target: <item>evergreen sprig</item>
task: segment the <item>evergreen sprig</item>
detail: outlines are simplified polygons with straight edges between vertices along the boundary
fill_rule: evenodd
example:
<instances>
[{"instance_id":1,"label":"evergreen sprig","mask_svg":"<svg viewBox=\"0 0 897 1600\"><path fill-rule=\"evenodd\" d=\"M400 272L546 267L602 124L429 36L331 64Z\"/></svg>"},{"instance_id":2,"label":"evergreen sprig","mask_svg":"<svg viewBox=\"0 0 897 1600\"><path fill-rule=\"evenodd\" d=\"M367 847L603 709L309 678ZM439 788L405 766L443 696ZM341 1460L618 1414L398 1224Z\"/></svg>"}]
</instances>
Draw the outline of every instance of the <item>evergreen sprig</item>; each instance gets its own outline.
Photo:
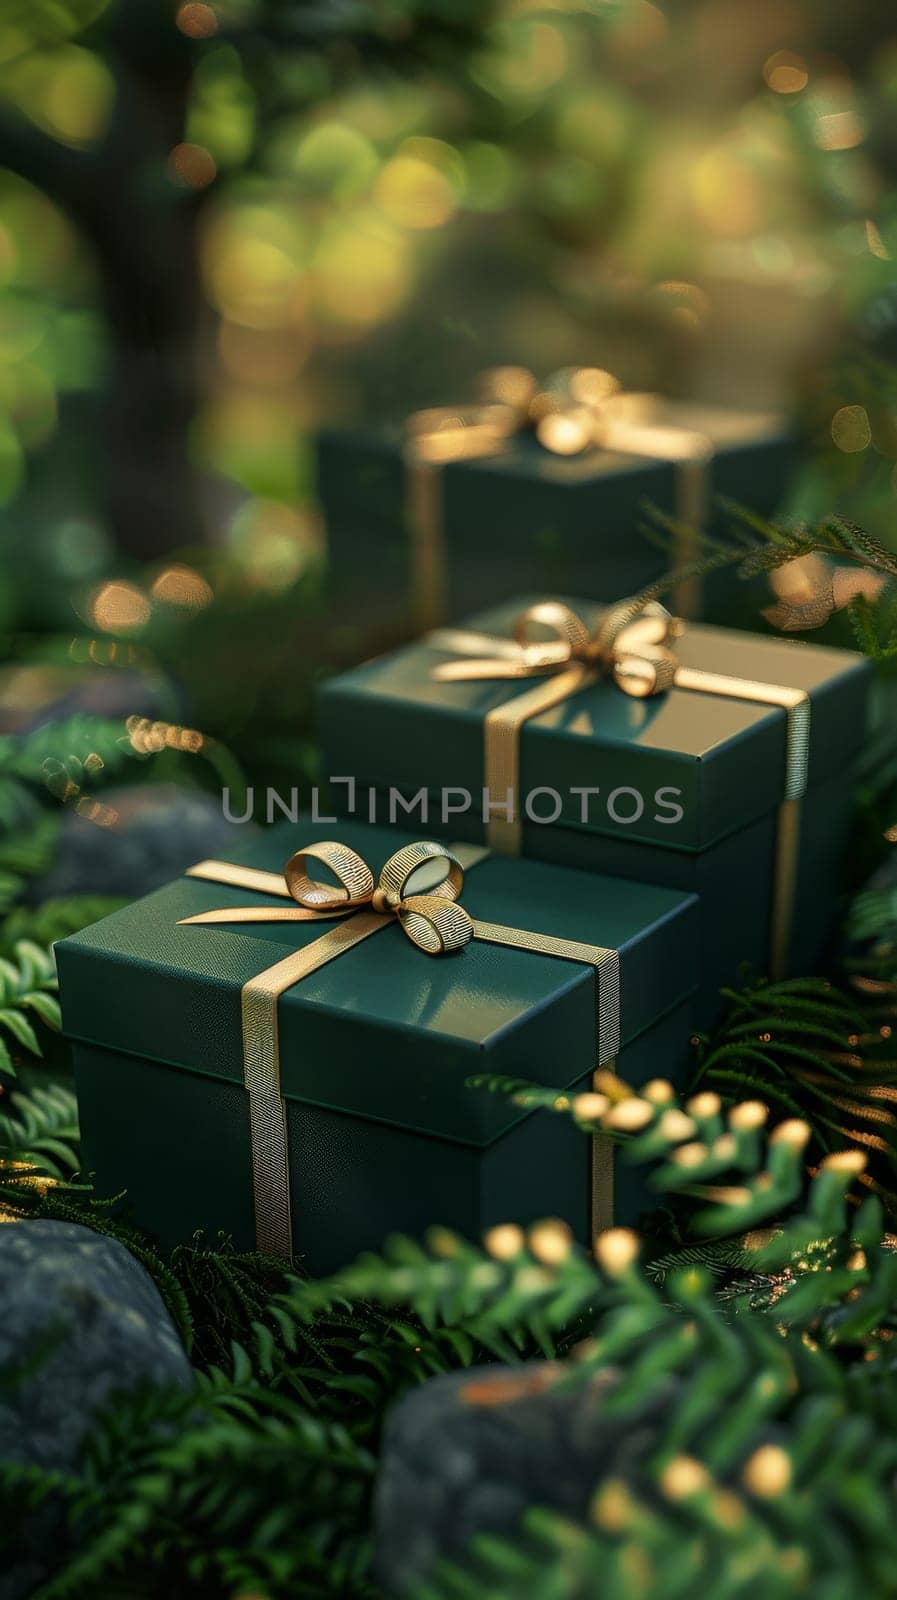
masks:
<instances>
[{"instance_id":1,"label":"evergreen sprig","mask_svg":"<svg viewBox=\"0 0 897 1600\"><path fill-rule=\"evenodd\" d=\"M565 1287L575 1283L577 1305L591 1277L594 1336L577 1347L575 1362L558 1365L555 1382L577 1384L603 1374L602 1413L627 1440L627 1477L615 1477L612 1461L595 1486L588 1525L578 1526L537 1507L527 1514L517 1542L481 1537L471 1567L444 1569L414 1591L424 1600L495 1596L518 1592L559 1600L586 1600L600 1573L601 1591L617 1600L678 1600L697 1591L717 1600L756 1592L842 1596L888 1592L897 1543L889 1485L897 1468L897 1446L889 1419L897 1419L897 1375L889 1349L897 1327L897 1256L883 1235L881 1204L875 1196L858 1203L851 1191L865 1164L858 1150L829 1154L805 1190L800 1174L809 1127L788 1120L766 1133L754 1102L735 1105L718 1134L719 1106L705 1093L699 1106L667 1097L661 1115L701 1123L702 1142L716 1142L716 1163L689 1154L680 1165L707 1178L699 1199L702 1233L755 1222L759 1194L797 1190L797 1208L770 1234L748 1233L741 1243L769 1287L765 1299L719 1300L707 1271L683 1265L658 1286L640 1265L636 1235L614 1228L597 1238L595 1265L579 1252L561 1224L493 1231L481 1253L465 1256L467 1285L463 1296L444 1268L454 1258L438 1235L425 1259L397 1260L394 1251L364 1267L365 1288L388 1303L422 1296L444 1317L483 1317L513 1297L520 1319L562 1299ZM642 1144L658 1137L657 1098L630 1094L616 1105L643 1104ZM744 1180L735 1188L716 1184L722 1159ZM333 1280L337 1292L357 1281L357 1266ZM666 1188L680 1164L671 1160L656 1181ZM664 1137L675 1155L695 1148Z\"/></svg>"},{"instance_id":2,"label":"evergreen sprig","mask_svg":"<svg viewBox=\"0 0 897 1600\"><path fill-rule=\"evenodd\" d=\"M812 524L801 522L791 525L764 520L740 503L717 497L729 517L728 538L722 539L689 527L656 508L642 530L669 551L683 535L696 542L701 553L693 561L678 567L644 590L644 598L656 598L668 593L686 578L704 578L721 569L732 568L739 579L749 580L775 571L803 558L821 555L826 563L810 596L796 603L784 599L767 608L765 616L775 626L791 633L815 629L827 622L838 607L831 573L839 566L851 566L870 575L875 593L858 592L843 605L858 648L875 662L886 663L897 657L897 556L850 519L836 514Z\"/></svg>"},{"instance_id":3,"label":"evergreen sprig","mask_svg":"<svg viewBox=\"0 0 897 1600\"><path fill-rule=\"evenodd\" d=\"M0 1470L2 1509L61 1505L65 1531L58 1570L38 1600L72 1600L84 1593L163 1596L187 1582L200 1597L248 1590L271 1596L373 1596L368 1525L375 1450L385 1406L428 1373L484 1360L576 1354L555 1363L559 1381L583 1382L599 1371L613 1376L603 1404L622 1432L659 1404L658 1427L640 1432L636 1479L615 1480L612 1466L596 1486L590 1521L580 1527L533 1507L516 1542L480 1541L475 1569L438 1574L420 1593L429 1597L505 1595L518 1578L527 1594L569 1600L589 1594L599 1571L613 1600L683 1600L692 1581L713 1600L748 1593L748 1579L786 1597L804 1592L853 1597L848 1572L874 1586L897 1554L892 1518L882 1513L897 1457L897 1381L888 1348L897 1327L897 1257L883 1238L880 1202L872 1195L858 1205L849 1191L863 1175L864 1157L858 1150L828 1154L808 1186L803 1175L811 1128L792 1117L768 1129L766 1108L756 1100L727 1108L707 1089L683 1101L660 1079L637 1093L609 1074L597 1092L571 1100L553 1090L552 1113L572 1116L590 1137L614 1136L627 1159L652 1162L660 1194L691 1192L698 1238L730 1240L747 1266L727 1299L703 1267L680 1259L661 1276L640 1262L637 1236L621 1228L600 1236L593 1262L558 1222L494 1228L481 1248L436 1229L425 1246L398 1239L320 1284L259 1257L191 1245L163 1262L143 1240L142 1257L170 1302L193 1352L196 1392L141 1395L120 1403L96 1426L84 1464L69 1477L11 1467ZM139 1246L116 1212L63 1183L40 1192L12 1182L0 1189L23 1213L79 1219ZM634 1549L642 1550L645 1583L633 1586ZM821 1537L806 1507L816 1503L826 1523ZM829 1448L813 1450L822 1428Z\"/></svg>"},{"instance_id":4,"label":"evergreen sprig","mask_svg":"<svg viewBox=\"0 0 897 1600\"><path fill-rule=\"evenodd\" d=\"M157 1594L190 1591L211 1596L251 1587L273 1595L363 1595L371 1591L362 1576L368 1564L367 1513L375 1461L344 1426L310 1415L257 1383L238 1356L233 1373L199 1376L195 1391L148 1391L118 1402L99 1419L80 1472L65 1479L29 1474L30 1510L53 1497L64 1502L69 1557L53 1578L38 1588L33 1600L65 1600L127 1584L130 1572ZM0 1493L21 1494L21 1470L0 1468Z\"/></svg>"},{"instance_id":5,"label":"evergreen sprig","mask_svg":"<svg viewBox=\"0 0 897 1600\"><path fill-rule=\"evenodd\" d=\"M751 1093L808 1122L812 1132L811 1156L828 1152L847 1143L864 1148L872 1160L863 1181L881 1195L891 1215L897 1215L897 1070L891 1034L897 1011L891 993L853 994L826 979L802 978L771 984L761 980L749 983L740 991L724 990L730 1005L712 1038L697 1036L690 1089L709 1088L729 1099Z\"/></svg>"}]
</instances>

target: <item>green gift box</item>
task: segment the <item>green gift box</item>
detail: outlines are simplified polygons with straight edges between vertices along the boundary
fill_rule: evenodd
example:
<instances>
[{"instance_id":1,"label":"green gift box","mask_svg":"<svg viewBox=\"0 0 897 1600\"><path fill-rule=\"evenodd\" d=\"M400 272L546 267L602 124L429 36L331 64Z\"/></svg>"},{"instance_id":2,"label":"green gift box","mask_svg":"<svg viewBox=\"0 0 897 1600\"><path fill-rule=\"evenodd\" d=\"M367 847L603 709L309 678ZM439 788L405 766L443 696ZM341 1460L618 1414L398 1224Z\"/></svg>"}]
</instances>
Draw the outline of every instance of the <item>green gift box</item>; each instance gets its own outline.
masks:
<instances>
[{"instance_id":1,"label":"green gift box","mask_svg":"<svg viewBox=\"0 0 897 1600\"><path fill-rule=\"evenodd\" d=\"M520 698L539 694L533 679L440 681L440 667L464 660L465 630L444 630L330 680L321 690L319 709L327 771L345 780L333 786L334 803L348 806L352 797L377 818L444 831L541 859L697 893L701 900L702 988L698 1020L708 1021L718 1008L719 986L737 981L743 962L760 974L812 971L833 928L852 801L852 766L863 739L870 670L867 661L855 652L689 624L672 644L677 684L645 698L632 697L607 670L525 720L512 734L499 726L499 754L517 748L520 826L509 844L497 810L487 826L482 802L497 731L489 726ZM469 627L506 641L529 601L521 599L477 616ZM608 611L596 604L570 601L570 608L593 630ZM489 656L488 641L476 636L474 654ZM681 679L715 687L715 693L679 685ZM489 778L490 801L501 800L493 771Z\"/></svg>"},{"instance_id":2,"label":"green gift box","mask_svg":"<svg viewBox=\"0 0 897 1600\"><path fill-rule=\"evenodd\" d=\"M470 1088L467 1079L484 1072L556 1085L560 1093L590 1091L597 1065L611 1066L634 1085L656 1076L675 1077L686 1050L688 999L696 983L694 898L671 891L458 848L468 867L460 902L474 922L477 937L452 953L429 955L414 944L390 906L354 912L340 921L231 922L235 908L291 911L292 901L259 888L216 882L189 874L57 945L65 1032L73 1044L86 1165L103 1195L125 1190L138 1223L167 1246L200 1230L286 1253L282 1236L274 1245L278 1209L286 1205L293 1247L312 1272L325 1273L397 1230L418 1236L433 1222L476 1238L491 1224L559 1215L585 1240L590 1231L591 1150L607 1143L585 1137L567 1116L529 1110L506 1095ZM251 995L284 960L306 971L274 1000L279 1079L273 1107L259 1088ZM292 823L268 830L237 854L240 866L281 878L285 858L326 831ZM387 859L420 835L347 821L328 832L380 873ZM640 1199L624 1167L617 1185L615 1215L630 1218ZM215 927L183 921L221 907L229 919ZM373 935L350 944L359 916L376 925ZM600 952L600 964L559 942ZM504 943L508 930L520 932L519 945ZM331 958L317 966L324 939ZM405 897L403 916L419 915Z\"/></svg>"},{"instance_id":3,"label":"green gift box","mask_svg":"<svg viewBox=\"0 0 897 1600\"><path fill-rule=\"evenodd\" d=\"M726 524L714 501L719 495L744 504L760 516L772 516L783 497L797 458L796 437L781 417L669 402L660 411L665 426L707 443L710 459L675 461L648 452L649 434L640 430L641 452L594 448L574 456L551 454L528 432L519 432L489 455L432 463L416 462L403 427L328 429L317 439L317 485L327 530L332 589L344 616L385 615L405 626L427 627L468 614L471 604L496 605L518 591L621 594L634 593L695 553L690 543L664 551L644 530L647 505L720 536ZM724 615L735 584L723 571L677 595L676 609L692 614ZM669 452L669 432L659 434L657 450Z\"/></svg>"}]
</instances>

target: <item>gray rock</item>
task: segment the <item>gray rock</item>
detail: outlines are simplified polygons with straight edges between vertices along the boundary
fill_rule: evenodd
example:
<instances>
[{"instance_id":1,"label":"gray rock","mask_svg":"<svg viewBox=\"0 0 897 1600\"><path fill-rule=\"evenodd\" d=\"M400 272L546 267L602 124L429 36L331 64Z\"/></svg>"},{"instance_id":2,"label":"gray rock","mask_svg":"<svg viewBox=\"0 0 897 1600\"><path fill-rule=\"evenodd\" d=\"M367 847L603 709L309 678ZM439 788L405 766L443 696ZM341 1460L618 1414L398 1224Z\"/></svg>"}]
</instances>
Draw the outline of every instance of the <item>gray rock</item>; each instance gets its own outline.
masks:
<instances>
[{"instance_id":1,"label":"gray rock","mask_svg":"<svg viewBox=\"0 0 897 1600\"><path fill-rule=\"evenodd\" d=\"M609 1473L630 1477L656 1438L657 1407L666 1403L668 1388L656 1392L650 1413L626 1413L625 1421L605 1414L603 1400L618 1378L611 1368L585 1381L570 1384L571 1368L565 1363L533 1363L512 1367L484 1367L438 1376L405 1397L388 1417L375 1499L375 1540L377 1577L387 1595L405 1595L429 1576L440 1559L464 1562L472 1539L483 1531L515 1538L523 1512L532 1505L550 1507L575 1520L584 1520L596 1485Z\"/></svg>"},{"instance_id":2,"label":"gray rock","mask_svg":"<svg viewBox=\"0 0 897 1600\"><path fill-rule=\"evenodd\" d=\"M114 814L114 821L101 827L69 808L64 818L54 864L46 875L32 883L31 897L35 905L52 898L83 894L137 898L170 881L196 861L223 853L228 846L247 837L249 826L230 823L223 817L220 799L199 791L168 784L146 784L103 790L99 798Z\"/></svg>"},{"instance_id":3,"label":"gray rock","mask_svg":"<svg viewBox=\"0 0 897 1600\"><path fill-rule=\"evenodd\" d=\"M77 1224L38 1220L0 1226L0 1460L66 1472L77 1466L85 1437L98 1410L117 1395L150 1385L192 1385L192 1370L172 1320L150 1276L121 1244ZM50 1506L20 1532L17 1560L0 1574L0 1600L16 1600L29 1594L53 1551L56 1514Z\"/></svg>"}]
</instances>

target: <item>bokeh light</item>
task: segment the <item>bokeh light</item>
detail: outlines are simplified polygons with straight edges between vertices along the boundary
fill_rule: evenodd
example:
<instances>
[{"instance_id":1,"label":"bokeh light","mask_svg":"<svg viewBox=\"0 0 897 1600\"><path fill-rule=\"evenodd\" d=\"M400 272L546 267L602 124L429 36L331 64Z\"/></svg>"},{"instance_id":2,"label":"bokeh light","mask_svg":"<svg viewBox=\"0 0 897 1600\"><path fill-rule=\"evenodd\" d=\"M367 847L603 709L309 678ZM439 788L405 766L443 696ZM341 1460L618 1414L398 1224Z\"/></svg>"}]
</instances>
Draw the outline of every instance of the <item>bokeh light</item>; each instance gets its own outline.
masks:
<instances>
[{"instance_id":1,"label":"bokeh light","mask_svg":"<svg viewBox=\"0 0 897 1600\"><path fill-rule=\"evenodd\" d=\"M214 305L232 322L254 328L275 328L289 322L305 310L304 273L308 251L307 235L295 215L273 206L230 205L213 218L204 241L203 258L207 283Z\"/></svg>"},{"instance_id":2,"label":"bokeh light","mask_svg":"<svg viewBox=\"0 0 897 1600\"><path fill-rule=\"evenodd\" d=\"M381 170L375 188L375 198L385 216L402 227L420 229L440 227L454 215L457 204L461 164L453 150L439 141L416 139L407 142Z\"/></svg>"},{"instance_id":3,"label":"bokeh light","mask_svg":"<svg viewBox=\"0 0 897 1600\"><path fill-rule=\"evenodd\" d=\"M408 293L412 282L411 257L406 235L387 219L378 208L365 208L345 218L335 216L324 229L311 261L310 292L325 335L328 329L361 329L378 322L398 309Z\"/></svg>"},{"instance_id":4,"label":"bokeh light","mask_svg":"<svg viewBox=\"0 0 897 1600\"><path fill-rule=\"evenodd\" d=\"M872 441L872 432L868 415L866 409L861 405L852 404L839 408L832 418L830 432L835 446L844 453L858 453L868 448Z\"/></svg>"},{"instance_id":5,"label":"bokeh light","mask_svg":"<svg viewBox=\"0 0 897 1600\"><path fill-rule=\"evenodd\" d=\"M89 608L93 625L105 632L127 633L139 630L150 620L151 606L145 594L134 583L118 579L102 584L93 594Z\"/></svg>"},{"instance_id":6,"label":"bokeh light","mask_svg":"<svg viewBox=\"0 0 897 1600\"><path fill-rule=\"evenodd\" d=\"M349 200L368 191L379 169L379 161L373 142L356 128L344 122L329 119L315 125L302 136L289 153L289 167L304 181L340 200Z\"/></svg>"},{"instance_id":7,"label":"bokeh light","mask_svg":"<svg viewBox=\"0 0 897 1600\"><path fill-rule=\"evenodd\" d=\"M806 87L809 81L809 70L806 63L801 57L786 50L780 50L771 55L764 64L763 75L769 88L778 94L789 95L798 93Z\"/></svg>"},{"instance_id":8,"label":"bokeh light","mask_svg":"<svg viewBox=\"0 0 897 1600\"><path fill-rule=\"evenodd\" d=\"M70 44L48 51L19 53L4 69L0 66L3 87L28 118L62 143L76 147L94 143L106 129L115 97L115 80L109 66L93 51Z\"/></svg>"},{"instance_id":9,"label":"bokeh light","mask_svg":"<svg viewBox=\"0 0 897 1600\"><path fill-rule=\"evenodd\" d=\"M232 547L243 569L246 579L253 587L274 592L291 587L305 570L321 557L321 532L317 518L309 511L299 511L289 505L260 499L246 504L237 514L231 526Z\"/></svg>"},{"instance_id":10,"label":"bokeh light","mask_svg":"<svg viewBox=\"0 0 897 1600\"><path fill-rule=\"evenodd\" d=\"M187 3L180 5L176 13L176 25L180 31L188 37L195 39L206 39L214 36L218 30L218 18L213 7L198 0L187 0Z\"/></svg>"},{"instance_id":11,"label":"bokeh light","mask_svg":"<svg viewBox=\"0 0 897 1600\"><path fill-rule=\"evenodd\" d=\"M177 145L171 150L168 160L169 170L176 181L187 187L195 189L203 189L213 182L217 174L217 167L211 152L202 145L184 142Z\"/></svg>"},{"instance_id":12,"label":"bokeh light","mask_svg":"<svg viewBox=\"0 0 897 1600\"><path fill-rule=\"evenodd\" d=\"M156 600L189 611L197 611L209 604L213 597L213 592L207 580L198 572L184 564L174 564L164 568L154 579L151 585L151 592Z\"/></svg>"}]
</instances>

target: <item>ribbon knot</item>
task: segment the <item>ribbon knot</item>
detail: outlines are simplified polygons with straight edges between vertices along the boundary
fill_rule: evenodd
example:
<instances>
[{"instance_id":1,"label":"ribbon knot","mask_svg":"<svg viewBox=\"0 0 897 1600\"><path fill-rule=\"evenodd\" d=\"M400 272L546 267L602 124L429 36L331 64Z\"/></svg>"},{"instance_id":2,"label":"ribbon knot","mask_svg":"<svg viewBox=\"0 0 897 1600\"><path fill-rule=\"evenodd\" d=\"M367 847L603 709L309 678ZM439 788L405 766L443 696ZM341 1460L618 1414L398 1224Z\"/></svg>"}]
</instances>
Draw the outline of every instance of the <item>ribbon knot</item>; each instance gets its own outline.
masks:
<instances>
[{"instance_id":1,"label":"ribbon knot","mask_svg":"<svg viewBox=\"0 0 897 1600\"><path fill-rule=\"evenodd\" d=\"M218 908L181 920L185 924L265 923L333 920L368 908L377 915L396 918L406 935L425 953L439 955L461 949L474 935L474 924L465 910L456 903L464 882L463 868L455 856L442 845L424 840L404 847L387 860L377 880L360 854L335 841L324 841L298 849L287 861L282 875L234 867L231 876L233 883L292 899L292 906ZM218 881L228 881L219 862L203 862L189 869L188 875ZM429 883L418 893L409 893L415 877L432 868L442 872L435 883ZM326 881L311 875L314 861L326 867L335 881Z\"/></svg>"},{"instance_id":2,"label":"ribbon knot","mask_svg":"<svg viewBox=\"0 0 897 1600\"><path fill-rule=\"evenodd\" d=\"M610 678L631 697L642 698L666 692L674 683L679 663L670 645L679 632L679 624L659 602L635 598L619 602L604 613L593 631L572 608L557 601L540 602L525 609L516 619L511 640L456 629L430 635L430 643L453 651L462 658L438 665L432 676L443 681L493 680L553 676L576 664ZM538 629L542 638L533 638Z\"/></svg>"}]
</instances>

